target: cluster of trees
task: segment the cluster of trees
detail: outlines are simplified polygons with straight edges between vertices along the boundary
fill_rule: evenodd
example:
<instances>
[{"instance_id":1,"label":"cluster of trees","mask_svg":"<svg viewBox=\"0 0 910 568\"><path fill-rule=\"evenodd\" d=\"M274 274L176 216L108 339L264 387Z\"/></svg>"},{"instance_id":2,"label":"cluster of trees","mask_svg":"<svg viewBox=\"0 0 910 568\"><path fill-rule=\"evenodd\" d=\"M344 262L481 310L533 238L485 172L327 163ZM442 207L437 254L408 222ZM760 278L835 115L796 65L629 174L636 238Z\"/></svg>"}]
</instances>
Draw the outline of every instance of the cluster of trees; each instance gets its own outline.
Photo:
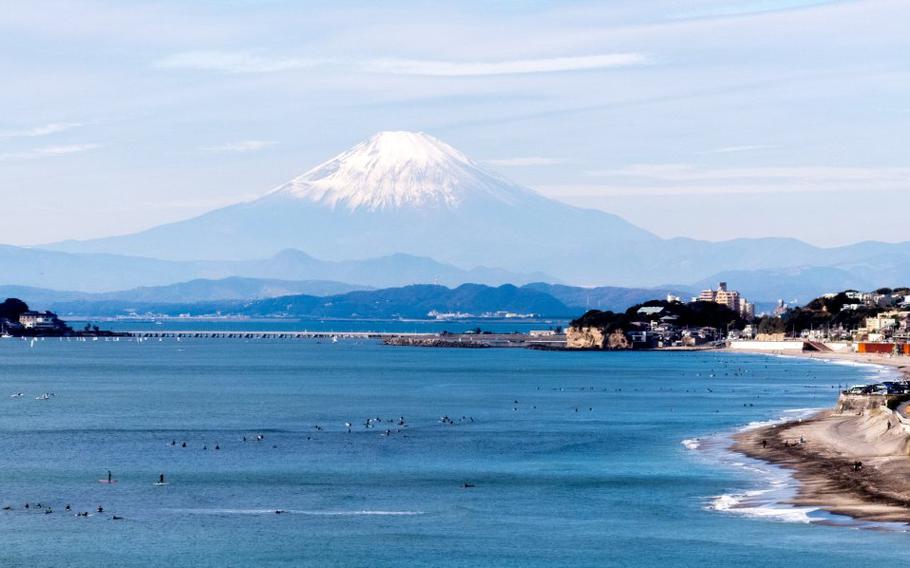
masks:
<instances>
[{"instance_id":1,"label":"cluster of trees","mask_svg":"<svg viewBox=\"0 0 910 568\"><path fill-rule=\"evenodd\" d=\"M667 323L682 327L696 328L703 327L711 327L723 330L734 329L742 329L746 323L738 314L724 305L713 302L698 301L689 303L669 302L662 300L651 300L631 307L623 312L617 313L610 311L591 310L571 322L572 327L597 327L610 334L617 329L626 330L633 328L635 322L652 322L668 316L676 316ZM658 313L639 313L640 308L659 307L664 308Z\"/></svg>"},{"instance_id":2,"label":"cluster of trees","mask_svg":"<svg viewBox=\"0 0 910 568\"><path fill-rule=\"evenodd\" d=\"M866 318L875 316L884 311L883 307L862 305L855 309L843 309L847 305L857 304L856 300L849 297L847 293L852 291L844 291L833 296L816 298L802 307L791 308L779 317L775 316L764 316L757 321L757 332L769 334L782 333L791 336L797 336L804 330L828 328L832 329L841 328L849 330L864 326ZM876 290L876 294L908 294L908 288L881 288Z\"/></svg>"},{"instance_id":3,"label":"cluster of trees","mask_svg":"<svg viewBox=\"0 0 910 568\"><path fill-rule=\"evenodd\" d=\"M26 303L19 299L15 298L8 298L0 304L0 319L6 319L14 322L18 322L19 318L22 313L27 312L29 308Z\"/></svg>"}]
</instances>

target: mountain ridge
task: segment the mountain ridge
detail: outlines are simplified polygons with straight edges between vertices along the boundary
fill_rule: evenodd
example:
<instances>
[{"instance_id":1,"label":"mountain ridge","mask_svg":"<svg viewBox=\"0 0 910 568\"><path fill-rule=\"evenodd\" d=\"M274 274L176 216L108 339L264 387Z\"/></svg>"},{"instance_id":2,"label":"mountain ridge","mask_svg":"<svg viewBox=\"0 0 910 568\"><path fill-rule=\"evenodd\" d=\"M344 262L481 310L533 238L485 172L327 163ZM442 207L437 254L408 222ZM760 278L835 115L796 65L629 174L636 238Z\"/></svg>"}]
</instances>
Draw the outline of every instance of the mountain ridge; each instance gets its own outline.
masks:
<instances>
[{"instance_id":1,"label":"mountain ridge","mask_svg":"<svg viewBox=\"0 0 910 568\"><path fill-rule=\"evenodd\" d=\"M42 309L49 309L66 316L112 317L138 313L186 314L201 315L218 313L236 315L330 317L397 317L425 318L431 310L481 313L503 311L529 312L568 317L594 307L615 310L625 309L631 302L639 302L666 296L667 290L609 288L585 289L539 283L517 286L509 284L494 287L473 283L466 283L451 288L432 284L418 284L380 289L358 289L332 294L288 294L264 297L253 295L229 297L224 291L240 280L246 281L240 290L254 290L257 295L263 286L274 282L266 280L228 278L220 281L198 280L162 287L142 288L104 293L61 291L15 286L0 286L0 297L19 297ZM280 281L286 289L296 284ZM305 286L313 282L295 283ZM677 294L684 293L679 290L670 290Z\"/></svg>"},{"instance_id":2,"label":"mountain ridge","mask_svg":"<svg viewBox=\"0 0 910 568\"><path fill-rule=\"evenodd\" d=\"M505 179L443 142L424 133L384 132L354 146L255 199L128 235L84 241L66 241L46 246L59 251L134 255L138 253L170 261L245 261L277 254L285 248L301 249L320 258L343 262L370 257L404 254L459 266L494 266L516 275L540 272L566 283L592 286L653 287L675 282L695 283L729 271L753 274L759 280L761 272L801 267L838 269L855 279L875 285L910 280L910 241L895 244L870 241L826 249L791 238L736 239L712 242L679 237L665 240L610 213L575 207L546 197ZM810 272L792 282L810 292Z\"/></svg>"},{"instance_id":3,"label":"mountain ridge","mask_svg":"<svg viewBox=\"0 0 910 568\"><path fill-rule=\"evenodd\" d=\"M87 292L112 292L143 286L162 286L197 279L220 279L230 277L243 277L280 280L327 280L339 282L357 282L360 286L385 287L408 284L418 281L456 285L469 281L491 284L518 283L553 279L544 273L523 274L489 267L464 269L427 258L403 254L349 261L325 261L296 250L287 249L267 258L243 261L175 261L97 253L72 253L0 245L0 264L3 268L2 284Z\"/></svg>"},{"instance_id":4,"label":"mountain ridge","mask_svg":"<svg viewBox=\"0 0 910 568\"><path fill-rule=\"evenodd\" d=\"M101 252L126 255L142 254L166 260L240 260L270 255L287 248L303 249L320 258L343 260L400 253L431 257L449 264L499 266L514 272L549 271L521 268L536 266L540 259L559 258L574 239L565 228L583 227L596 232L596 241L657 242L658 237L614 215L600 211L578 208L546 197L510 181L426 133L380 133L255 199L214 210L192 218L162 225L131 234L98 239L52 243L42 248L72 252Z\"/></svg>"}]
</instances>

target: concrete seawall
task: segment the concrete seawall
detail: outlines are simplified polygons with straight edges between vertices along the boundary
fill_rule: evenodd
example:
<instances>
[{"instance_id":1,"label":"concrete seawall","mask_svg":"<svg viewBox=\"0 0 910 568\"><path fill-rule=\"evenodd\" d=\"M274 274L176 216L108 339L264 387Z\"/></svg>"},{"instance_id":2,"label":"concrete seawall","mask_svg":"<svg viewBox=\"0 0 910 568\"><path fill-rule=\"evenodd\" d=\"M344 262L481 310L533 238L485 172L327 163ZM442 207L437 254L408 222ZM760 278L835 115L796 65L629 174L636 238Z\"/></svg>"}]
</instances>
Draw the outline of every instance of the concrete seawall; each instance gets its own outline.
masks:
<instances>
[{"instance_id":1,"label":"concrete seawall","mask_svg":"<svg viewBox=\"0 0 910 568\"><path fill-rule=\"evenodd\" d=\"M841 393L837 400L836 411L839 413L846 413L853 412L860 413L868 410L885 408L890 412L903 402L910 399L910 395L891 395L869 394L857 394Z\"/></svg>"},{"instance_id":2,"label":"concrete seawall","mask_svg":"<svg viewBox=\"0 0 910 568\"><path fill-rule=\"evenodd\" d=\"M744 340L742 341L731 341L728 346L734 350L769 352L769 353L786 352L801 352L806 350L806 342L801 340L765 341L756 341Z\"/></svg>"}]
</instances>

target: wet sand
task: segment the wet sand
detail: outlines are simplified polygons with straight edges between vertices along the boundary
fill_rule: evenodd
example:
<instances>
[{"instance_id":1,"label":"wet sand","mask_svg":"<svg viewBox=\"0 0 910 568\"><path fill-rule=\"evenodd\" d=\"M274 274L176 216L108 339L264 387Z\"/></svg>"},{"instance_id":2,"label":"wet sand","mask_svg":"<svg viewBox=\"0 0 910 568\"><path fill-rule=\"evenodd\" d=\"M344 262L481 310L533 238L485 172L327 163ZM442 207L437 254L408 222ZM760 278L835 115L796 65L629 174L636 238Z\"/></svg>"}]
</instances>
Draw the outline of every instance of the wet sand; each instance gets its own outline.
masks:
<instances>
[{"instance_id":1,"label":"wet sand","mask_svg":"<svg viewBox=\"0 0 910 568\"><path fill-rule=\"evenodd\" d=\"M910 522L910 434L894 415L884 408L872 408L863 410L849 409L841 413L835 410L824 411L808 419L749 430L734 436L734 451L790 469L799 484L796 497L790 501L794 505L819 507L830 512L870 521ZM896 367L910 380L910 358L846 353L826 353L791 354L811 358L871 363ZM854 464L862 461L862 468L855 471Z\"/></svg>"}]
</instances>

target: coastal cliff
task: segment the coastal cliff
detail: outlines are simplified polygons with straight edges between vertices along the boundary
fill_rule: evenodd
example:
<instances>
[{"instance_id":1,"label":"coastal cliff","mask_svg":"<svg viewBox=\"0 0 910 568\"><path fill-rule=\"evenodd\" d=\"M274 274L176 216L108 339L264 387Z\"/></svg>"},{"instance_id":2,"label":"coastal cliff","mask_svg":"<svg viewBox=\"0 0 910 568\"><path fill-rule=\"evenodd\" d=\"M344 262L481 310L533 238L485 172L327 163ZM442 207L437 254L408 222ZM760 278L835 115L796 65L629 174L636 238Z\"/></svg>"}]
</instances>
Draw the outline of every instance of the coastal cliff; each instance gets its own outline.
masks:
<instances>
[{"instance_id":1,"label":"coastal cliff","mask_svg":"<svg viewBox=\"0 0 910 568\"><path fill-rule=\"evenodd\" d=\"M630 349L631 345L622 331L618 329L608 336L603 329L591 326L577 327L573 326L568 328L566 335L566 347L570 349L608 349L612 350L621 349Z\"/></svg>"}]
</instances>

